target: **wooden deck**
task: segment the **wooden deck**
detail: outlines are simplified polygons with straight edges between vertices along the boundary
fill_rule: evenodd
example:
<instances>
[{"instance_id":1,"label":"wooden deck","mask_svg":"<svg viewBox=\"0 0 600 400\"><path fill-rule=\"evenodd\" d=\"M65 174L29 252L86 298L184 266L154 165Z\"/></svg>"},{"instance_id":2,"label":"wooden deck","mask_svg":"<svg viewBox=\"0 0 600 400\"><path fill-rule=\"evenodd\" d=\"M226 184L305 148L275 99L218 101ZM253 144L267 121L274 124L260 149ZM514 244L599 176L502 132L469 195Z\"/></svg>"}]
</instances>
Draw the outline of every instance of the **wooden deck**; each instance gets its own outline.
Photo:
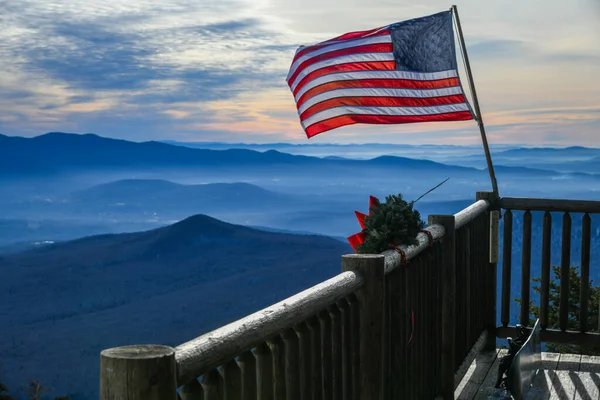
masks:
<instances>
[{"instance_id":1,"label":"wooden deck","mask_svg":"<svg viewBox=\"0 0 600 400\"><path fill-rule=\"evenodd\" d=\"M549 399L572 400L600 400L600 357L567 354L547 353L542 353L543 374L539 372L534 381L534 386L528 394L527 400ZM455 399L474 399L478 400L489 399L510 399L510 393L494 388L496 381L498 369L498 357L505 354L506 349L500 349L495 352L480 353L470 365L455 391Z\"/></svg>"}]
</instances>

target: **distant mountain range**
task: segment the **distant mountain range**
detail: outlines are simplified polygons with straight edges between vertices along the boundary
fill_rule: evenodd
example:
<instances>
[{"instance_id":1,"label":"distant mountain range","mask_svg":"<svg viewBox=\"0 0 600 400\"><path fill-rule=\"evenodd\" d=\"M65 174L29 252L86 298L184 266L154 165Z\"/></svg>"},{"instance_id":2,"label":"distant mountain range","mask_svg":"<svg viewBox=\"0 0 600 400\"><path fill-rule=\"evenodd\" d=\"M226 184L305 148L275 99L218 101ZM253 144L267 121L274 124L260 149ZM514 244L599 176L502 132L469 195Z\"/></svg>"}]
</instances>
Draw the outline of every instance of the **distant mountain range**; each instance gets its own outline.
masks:
<instances>
[{"instance_id":1,"label":"distant mountain range","mask_svg":"<svg viewBox=\"0 0 600 400\"><path fill-rule=\"evenodd\" d=\"M365 168L387 168L392 167L419 170L443 169L447 172L458 172L462 173L477 172L475 169L441 164L435 162L401 157L378 157L370 160L330 159L286 154L273 150L263 152L241 149L218 150L196 149L156 142L148 142L138 143L106 138L91 134L82 135L53 132L32 138L11 137L0 135L0 174L28 175L33 173L43 174L90 169L147 168L180 168L184 167L219 168L245 168L254 167L267 168L297 167L310 168L354 168L358 171Z\"/></svg>"},{"instance_id":2,"label":"distant mountain range","mask_svg":"<svg viewBox=\"0 0 600 400\"><path fill-rule=\"evenodd\" d=\"M480 151L464 156L453 156L445 153L445 149L456 150L460 146L433 146L429 156L424 156L422 152L417 153L421 159L393 156L379 156L364 161L345 157L340 153L322 157L286 154L272 149L308 148L309 145L277 144L267 145L238 145L243 148L231 148L237 145L218 143L203 143L157 142L153 141L139 143L101 137L93 134L73 134L54 132L31 138L12 137L0 135L0 176L38 174L48 174L81 170L155 169L160 168L192 168L228 170L243 168L258 169L271 168L319 170L327 169L336 170L352 168L358 171L387 168L408 169L415 171L443 170L446 174L477 174L482 172L470 165L480 165L484 155ZM600 165L600 149L580 147L570 147L565 149L543 148L512 148L494 153L494 159L499 169L503 165L519 168L526 166L530 168L547 170L546 175L556 174L552 164L544 163L548 157L555 157L559 171L600 172L583 165L566 165L572 162L590 162L595 165ZM347 146L379 147L383 153L389 145L366 144L362 145L321 145L343 149ZM454 165L430 161L437 154ZM533 157L535 162L531 165L526 162L515 165L515 159L521 160ZM428 147L406 145L408 154L413 149ZM528 171L510 169L509 173L522 173Z\"/></svg>"},{"instance_id":3,"label":"distant mountain range","mask_svg":"<svg viewBox=\"0 0 600 400\"><path fill-rule=\"evenodd\" d=\"M208 149L245 149L261 151L272 149L298 155L312 155L324 158L369 158L385 154L430 160L446 164L480 168L485 168L485 157L480 145L463 146L447 145L424 145L371 143L357 144L293 144L283 143L261 144L235 143L162 141L165 143L193 148ZM522 145L492 145L492 157L495 165L500 166L526 167L553 171L568 172L600 173L600 149L579 146L563 147L537 147Z\"/></svg>"},{"instance_id":4,"label":"distant mountain range","mask_svg":"<svg viewBox=\"0 0 600 400\"><path fill-rule=\"evenodd\" d=\"M96 236L56 244L14 255L0 256L0 304L11 306L0 308L0 360L3 370L3 381L13 388L26 384L30 378L56 389L53 394L69 394L73 400L97 398L98 354L103 348L147 342L176 345L300 291L339 273L341 255L352 252L348 245L327 237L268 232L230 224L202 215L197 215L170 226L143 232Z\"/></svg>"}]
</instances>

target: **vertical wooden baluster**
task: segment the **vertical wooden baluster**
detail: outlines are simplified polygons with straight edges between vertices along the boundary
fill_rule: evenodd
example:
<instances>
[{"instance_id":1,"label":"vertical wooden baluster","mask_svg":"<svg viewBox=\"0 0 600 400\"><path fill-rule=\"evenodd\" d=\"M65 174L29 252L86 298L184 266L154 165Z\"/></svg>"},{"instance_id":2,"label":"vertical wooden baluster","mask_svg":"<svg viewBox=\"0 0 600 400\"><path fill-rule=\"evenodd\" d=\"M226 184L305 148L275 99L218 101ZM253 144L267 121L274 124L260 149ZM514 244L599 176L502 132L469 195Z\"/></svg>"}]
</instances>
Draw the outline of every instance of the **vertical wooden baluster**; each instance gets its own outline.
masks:
<instances>
[{"instance_id":1,"label":"vertical wooden baluster","mask_svg":"<svg viewBox=\"0 0 600 400\"><path fill-rule=\"evenodd\" d=\"M242 400L256 400L257 396L257 380L256 359L251 351L246 351L238 357L237 361L241 371L242 387Z\"/></svg>"},{"instance_id":2,"label":"vertical wooden baluster","mask_svg":"<svg viewBox=\"0 0 600 400\"><path fill-rule=\"evenodd\" d=\"M204 375L201 384L203 388L204 392L204 400L223 400L223 383L220 375L217 369L213 369Z\"/></svg>"},{"instance_id":3,"label":"vertical wooden baluster","mask_svg":"<svg viewBox=\"0 0 600 400\"><path fill-rule=\"evenodd\" d=\"M306 323L302 323L295 328L298 336L300 359L300 373L299 377L300 387L300 400L312 400L312 391L311 387L312 379L311 362L312 364L312 343L309 329Z\"/></svg>"},{"instance_id":4,"label":"vertical wooden baluster","mask_svg":"<svg viewBox=\"0 0 600 400\"><path fill-rule=\"evenodd\" d=\"M322 352L320 320L315 316L308 320L308 324L310 331L311 341L312 345L311 352L311 361L312 375L311 382L312 396L314 400L324 400L322 393L322 369L321 354Z\"/></svg>"},{"instance_id":5,"label":"vertical wooden baluster","mask_svg":"<svg viewBox=\"0 0 600 400\"><path fill-rule=\"evenodd\" d=\"M580 332L583 333L587 332L588 326L588 312L589 290L589 277L591 233L591 220L590 216L587 212L582 218L581 253L581 275L580 298Z\"/></svg>"},{"instance_id":6,"label":"vertical wooden baluster","mask_svg":"<svg viewBox=\"0 0 600 400\"><path fill-rule=\"evenodd\" d=\"M331 323L329 315L327 311L323 311L318 314L321 327L321 356L322 378L322 388L323 398L328 400L332 398L333 387L332 376L332 346Z\"/></svg>"},{"instance_id":7,"label":"vertical wooden baluster","mask_svg":"<svg viewBox=\"0 0 600 400\"><path fill-rule=\"evenodd\" d=\"M267 342L271 350L273 361L273 374L274 396L275 400L285 400L286 395L285 380L285 351L283 341L280 336L278 336Z\"/></svg>"},{"instance_id":8,"label":"vertical wooden baluster","mask_svg":"<svg viewBox=\"0 0 600 400\"><path fill-rule=\"evenodd\" d=\"M457 268L462 268L465 274L464 291L465 306L464 310L466 323L464 327L458 327L461 332L455 336L459 337L463 336L464 341L462 354L460 356L457 360L464 358L472 346L474 341L473 338L473 327L475 315L471 315L471 310L478 300L471 292L473 287L472 282L472 274L471 267L472 263L471 256L471 244L470 240L471 234L471 228L472 222L463 227L463 243L464 261L463 265L457 265ZM475 302L471 300L476 299Z\"/></svg>"},{"instance_id":9,"label":"vertical wooden baluster","mask_svg":"<svg viewBox=\"0 0 600 400\"><path fill-rule=\"evenodd\" d=\"M362 274L365 278L365 284L357 293L359 299L360 315L360 363L361 367L360 380L360 393L358 397L362 400L379 399L383 397L383 385L384 365L383 360L384 342L385 290L385 255L350 254L342 256L342 271L354 271Z\"/></svg>"},{"instance_id":10,"label":"vertical wooden baluster","mask_svg":"<svg viewBox=\"0 0 600 400\"><path fill-rule=\"evenodd\" d=\"M351 331L352 327L351 314L351 310L348 303L344 298L337 303L341 311L342 327L342 357L341 361L342 365L342 398L345 400L353 400L352 387L352 371L351 356L352 352Z\"/></svg>"},{"instance_id":11,"label":"vertical wooden baluster","mask_svg":"<svg viewBox=\"0 0 600 400\"><path fill-rule=\"evenodd\" d=\"M560 297L560 306L559 310L560 326L560 330L564 332L568 329L569 307L570 265L571 243L571 218L569 213L565 212L563 216L562 223L561 268Z\"/></svg>"},{"instance_id":12,"label":"vertical wooden baluster","mask_svg":"<svg viewBox=\"0 0 600 400\"><path fill-rule=\"evenodd\" d=\"M391 380L392 382L391 373L391 330L391 306L395 288L393 280L389 277L393 274L386 274L384 296L385 296L384 305L385 309L384 314L384 326L386 327L383 332L384 336L383 353L384 361L384 375L383 379L384 383L384 396L383 400L389 400L391 395Z\"/></svg>"},{"instance_id":13,"label":"vertical wooden baluster","mask_svg":"<svg viewBox=\"0 0 600 400\"><path fill-rule=\"evenodd\" d=\"M530 288L531 284L530 279L531 249L532 217L531 213L528 209L523 216L522 256L522 271L521 294L521 301L520 322L522 326L529 326L530 304Z\"/></svg>"},{"instance_id":14,"label":"vertical wooden baluster","mask_svg":"<svg viewBox=\"0 0 600 400\"><path fill-rule=\"evenodd\" d=\"M257 379L257 400L274 400L273 391L273 358L270 349L266 343L263 343L255 348Z\"/></svg>"},{"instance_id":15,"label":"vertical wooden baluster","mask_svg":"<svg viewBox=\"0 0 600 400\"><path fill-rule=\"evenodd\" d=\"M442 337L441 359L440 372L440 393L444 399L449 399L454 398L454 376L456 369L456 318L457 314L456 305L457 289L456 274L457 270L456 261L456 241L455 216L433 216L429 215L429 225L439 224L445 227L445 235L442 244L443 248L444 260L442 276L442 302L441 306L442 310L442 328L440 333Z\"/></svg>"},{"instance_id":16,"label":"vertical wooden baluster","mask_svg":"<svg viewBox=\"0 0 600 400\"><path fill-rule=\"evenodd\" d=\"M511 210L506 210L504 216L503 254L502 288L501 322L504 327L508 326L510 321L510 313L511 273L512 265L511 267L512 255L512 214Z\"/></svg>"},{"instance_id":17,"label":"vertical wooden baluster","mask_svg":"<svg viewBox=\"0 0 600 400\"><path fill-rule=\"evenodd\" d=\"M360 396L360 373L361 375L360 360L360 306L355 295L350 295L347 299L350 307L351 325L351 334L352 352L350 356L350 362L352 366L352 392L354 396L354 399L358 400Z\"/></svg>"},{"instance_id":18,"label":"vertical wooden baluster","mask_svg":"<svg viewBox=\"0 0 600 400\"><path fill-rule=\"evenodd\" d=\"M223 380L224 385L224 400L238 400L242 398L242 378L240 369L237 364L235 360L232 360L223 366L220 372Z\"/></svg>"},{"instance_id":19,"label":"vertical wooden baluster","mask_svg":"<svg viewBox=\"0 0 600 400\"><path fill-rule=\"evenodd\" d=\"M197 379L193 379L193 380L185 384L182 388L180 394L180 398L183 400L204 400L204 395L202 387L200 383Z\"/></svg>"},{"instance_id":20,"label":"vertical wooden baluster","mask_svg":"<svg viewBox=\"0 0 600 400\"><path fill-rule=\"evenodd\" d=\"M549 291L550 274L551 252L551 239L552 217L549 212L545 212L543 219L542 257L541 264L541 282L540 305L540 326L543 331L548 327Z\"/></svg>"},{"instance_id":21,"label":"vertical wooden baluster","mask_svg":"<svg viewBox=\"0 0 600 400\"><path fill-rule=\"evenodd\" d=\"M342 395L342 328L341 313L338 307L334 304L328 308L329 315L331 320L332 350L332 395L332 399L337 400L343 400Z\"/></svg>"},{"instance_id":22,"label":"vertical wooden baluster","mask_svg":"<svg viewBox=\"0 0 600 400\"><path fill-rule=\"evenodd\" d=\"M286 396L287 400L299 400L301 396L300 393L300 358L299 339L294 329L288 329L283 332L282 337L284 342L285 358L285 380Z\"/></svg>"}]
</instances>

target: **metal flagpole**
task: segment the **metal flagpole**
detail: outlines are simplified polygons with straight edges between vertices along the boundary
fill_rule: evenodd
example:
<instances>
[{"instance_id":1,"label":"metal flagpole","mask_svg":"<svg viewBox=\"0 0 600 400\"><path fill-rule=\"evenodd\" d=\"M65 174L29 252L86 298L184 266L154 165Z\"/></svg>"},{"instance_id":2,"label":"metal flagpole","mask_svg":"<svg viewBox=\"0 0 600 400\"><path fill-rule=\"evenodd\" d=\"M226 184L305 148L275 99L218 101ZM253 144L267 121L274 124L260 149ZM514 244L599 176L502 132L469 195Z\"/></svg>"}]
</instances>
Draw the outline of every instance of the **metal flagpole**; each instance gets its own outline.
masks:
<instances>
[{"instance_id":1,"label":"metal flagpole","mask_svg":"<svg viewBox=\"0 0 600 400\"><path fill-rule=\"evenodd\" d=\"M493 191L496 196L498 196L498 188L493 165L487 139L480 109L473 79L465 43L460 22L459 16L456 5L453 5L451 9L456 18L458 33L463 55L469 83L472 95L473 95L473 103L475 110L477 119L476 119L479 126L482 140L487 162L488 169L492 184Z\"/></svg>"}]
</instances>

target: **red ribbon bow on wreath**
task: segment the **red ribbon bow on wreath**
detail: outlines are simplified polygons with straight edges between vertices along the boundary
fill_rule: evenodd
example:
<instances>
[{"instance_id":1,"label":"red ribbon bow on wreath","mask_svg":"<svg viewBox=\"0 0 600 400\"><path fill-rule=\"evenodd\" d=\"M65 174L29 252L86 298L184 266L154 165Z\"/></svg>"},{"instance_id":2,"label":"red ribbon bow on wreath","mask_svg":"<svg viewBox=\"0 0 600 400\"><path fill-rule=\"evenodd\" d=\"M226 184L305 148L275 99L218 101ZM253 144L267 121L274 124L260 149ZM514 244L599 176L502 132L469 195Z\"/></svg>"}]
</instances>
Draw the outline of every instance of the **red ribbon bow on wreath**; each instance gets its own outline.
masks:
<instances>
[{"instance_id":1,"label":"red ribbon bow on wreath","mask_svg":"<svg viewBox=\"0 0 600 400\"><path fill-rule=\"evenodd\" d=\"M366 238L365 233L361 231L361 232L353 235L347 238L348 241L356 253L358 252L358 246L362 245ZM369 215L372 215L372 209L379 206L380 202L376 197L370 195L369 206ZM357 211L355 211L358 220L360 225L363 230L365 229L365 219L367 215Z\"/></svg>"}]
</instances>

